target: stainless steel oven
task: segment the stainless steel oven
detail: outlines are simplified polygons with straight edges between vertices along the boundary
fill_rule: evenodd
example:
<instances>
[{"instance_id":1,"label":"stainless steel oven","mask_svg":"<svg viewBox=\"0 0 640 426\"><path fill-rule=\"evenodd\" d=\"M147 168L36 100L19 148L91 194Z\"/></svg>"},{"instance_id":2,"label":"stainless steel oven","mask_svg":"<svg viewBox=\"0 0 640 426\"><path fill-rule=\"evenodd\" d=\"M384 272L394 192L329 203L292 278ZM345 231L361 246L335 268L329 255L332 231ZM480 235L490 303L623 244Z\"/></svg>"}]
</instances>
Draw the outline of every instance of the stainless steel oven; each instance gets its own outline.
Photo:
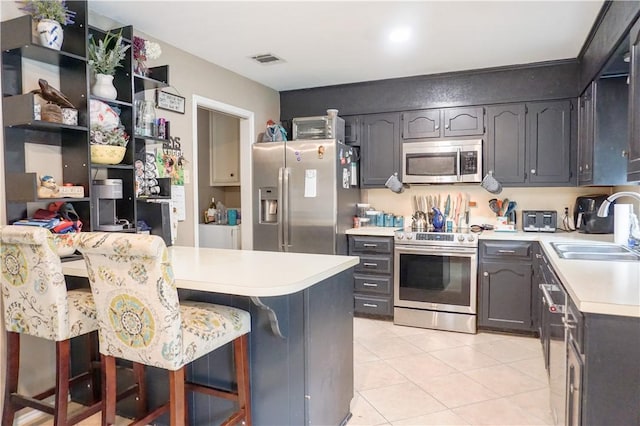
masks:
<instances>
[{"instance_id":1,"label":"stainless steel oven","mask_svg":"<svg viewBox=\"0 0 640 426\"><path fill-rule=\"evenodd\" d=\"M394 260L394 324L405 325L470 333L476 333L477 295L477 240L473 234L424 232L396 232L395 237Z\"/></svg>"}]
</instances>

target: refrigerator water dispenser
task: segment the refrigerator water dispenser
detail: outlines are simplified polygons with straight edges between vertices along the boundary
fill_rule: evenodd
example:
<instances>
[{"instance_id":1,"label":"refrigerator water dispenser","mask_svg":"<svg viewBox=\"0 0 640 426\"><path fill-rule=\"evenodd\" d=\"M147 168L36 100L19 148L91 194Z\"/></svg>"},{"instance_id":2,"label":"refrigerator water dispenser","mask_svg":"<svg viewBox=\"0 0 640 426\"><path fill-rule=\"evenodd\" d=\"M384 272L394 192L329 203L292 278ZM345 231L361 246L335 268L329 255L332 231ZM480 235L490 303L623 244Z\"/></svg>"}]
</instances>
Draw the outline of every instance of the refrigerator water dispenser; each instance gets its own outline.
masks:
<instances>
[{"instance_id":1,"label":"refrigerator water dispenser","mask_svg":"<svg viewBox=\"0 0 640 426\"><path fill-rule=\"evenodd\" d=\"M259 188L260 210L259 215L260 219L260 223L277 223L278 202L277 195L277 189L274 187L265 187Z\"/></svg>"}]
</instances>

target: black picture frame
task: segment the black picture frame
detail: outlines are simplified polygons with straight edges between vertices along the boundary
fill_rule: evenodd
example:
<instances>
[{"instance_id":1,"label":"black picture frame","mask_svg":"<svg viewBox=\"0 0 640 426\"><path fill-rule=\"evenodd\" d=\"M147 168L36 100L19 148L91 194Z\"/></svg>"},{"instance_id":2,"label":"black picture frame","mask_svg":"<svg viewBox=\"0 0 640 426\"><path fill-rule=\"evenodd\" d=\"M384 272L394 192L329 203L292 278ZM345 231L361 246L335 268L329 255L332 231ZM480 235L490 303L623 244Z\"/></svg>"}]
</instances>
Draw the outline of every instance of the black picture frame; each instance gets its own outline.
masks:
<instances>
[{"instance_id":1,"label":"black picture frame","mask_svg":"<svg viewBox=\"0 0 640 426\"><path fill-rule=\"evenodd\" d=\"M185 114L185 105L186 101L185 97L162 91L163 90L156 90L156 108L162 109L183 114Z\"/></svg>"}]
</instances>

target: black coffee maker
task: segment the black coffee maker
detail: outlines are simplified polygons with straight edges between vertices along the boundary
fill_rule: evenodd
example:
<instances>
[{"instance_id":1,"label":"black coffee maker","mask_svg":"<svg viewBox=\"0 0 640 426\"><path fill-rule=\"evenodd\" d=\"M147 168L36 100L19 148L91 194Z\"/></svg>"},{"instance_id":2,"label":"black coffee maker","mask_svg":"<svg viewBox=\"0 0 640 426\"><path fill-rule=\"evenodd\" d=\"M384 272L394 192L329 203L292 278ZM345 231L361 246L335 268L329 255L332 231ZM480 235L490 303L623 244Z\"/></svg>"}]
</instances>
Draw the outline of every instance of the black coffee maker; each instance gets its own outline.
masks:
<instances>
[{"instance_id":1,"label":"black coffee maker","mask_svg":"<svg viewBox=\"0 0 640 426\"><path fill-rule=\"evenodd\" d=\"M602 203L603 203L609 195L603 194L597 194L577 197L574 212L574 222L577 230L582 233L595 234L609 234L613 233L614 227L614 215L613 213L615 201L611 202L609 209L609 213L607 217L598 217L597 212Z\"/></svg>"}]
</instances>

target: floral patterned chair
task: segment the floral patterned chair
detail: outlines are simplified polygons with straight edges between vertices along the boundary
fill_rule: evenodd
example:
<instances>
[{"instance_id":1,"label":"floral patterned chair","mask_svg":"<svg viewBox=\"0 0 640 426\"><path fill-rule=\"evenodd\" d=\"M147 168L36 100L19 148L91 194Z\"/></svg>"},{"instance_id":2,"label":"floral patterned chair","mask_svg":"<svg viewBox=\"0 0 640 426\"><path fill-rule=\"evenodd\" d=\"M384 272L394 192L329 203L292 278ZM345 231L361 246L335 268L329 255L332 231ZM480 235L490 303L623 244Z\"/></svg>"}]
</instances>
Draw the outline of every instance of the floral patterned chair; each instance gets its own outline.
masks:
<instances>
[{"instance_id":1,"label":"floral patterned chair","mask_svg":"<svg viewBox=\"0 0 640 426\"><path fill-rule=\"evenodd\" d=\"M171 426L184 425L187 417L185 390L191 390L236 401L239 409L228 417L224 424L251 423L249 372L247 335L250 331L250 316L248 312L230 307L198 302L180 302L166 246L160 237L149 235L117 233L84 232L80 236L79 250L83 253L96 306L99 327L100 349L106 365L103 420L108 425L114 423L113 385L115 381L115 357L168 370L170 379L169 402L133 424L146 424L168 410ZM194 360L233 341L237 391L231 391L185 382L185 366Z\"/></svg>"},{"instance_id":2,"label":"floral patterned chair","mask_svg":"<svg viewBox=\"0 0 640 426\"><path fill-rule=\"evenodd\" d=\"M2 274L0 279L4 310L4 322L7 338L7 364L2 422L2 426L13 425L16 411L24 407L31 407L54 416L54 424L59 426L75 424L100 411L102 405L99 398L100 385L93 381L93 361L87 358L86 372L70 380L70 339L82 335L90 342L90 334L98 329L95 307L90 289L67 290L60 260L50 232L46 229L23 226L4 226L0 232L0 257ZM18 394L20 339L22 333L56 342L56 380L55 387L32 397ZM67 415L69 385L80 381L88 381L93 389L94 401L85 409L71 416ZM55 394L55 400L53 405L40 401Z\"/></svg>"}]
</instances>

